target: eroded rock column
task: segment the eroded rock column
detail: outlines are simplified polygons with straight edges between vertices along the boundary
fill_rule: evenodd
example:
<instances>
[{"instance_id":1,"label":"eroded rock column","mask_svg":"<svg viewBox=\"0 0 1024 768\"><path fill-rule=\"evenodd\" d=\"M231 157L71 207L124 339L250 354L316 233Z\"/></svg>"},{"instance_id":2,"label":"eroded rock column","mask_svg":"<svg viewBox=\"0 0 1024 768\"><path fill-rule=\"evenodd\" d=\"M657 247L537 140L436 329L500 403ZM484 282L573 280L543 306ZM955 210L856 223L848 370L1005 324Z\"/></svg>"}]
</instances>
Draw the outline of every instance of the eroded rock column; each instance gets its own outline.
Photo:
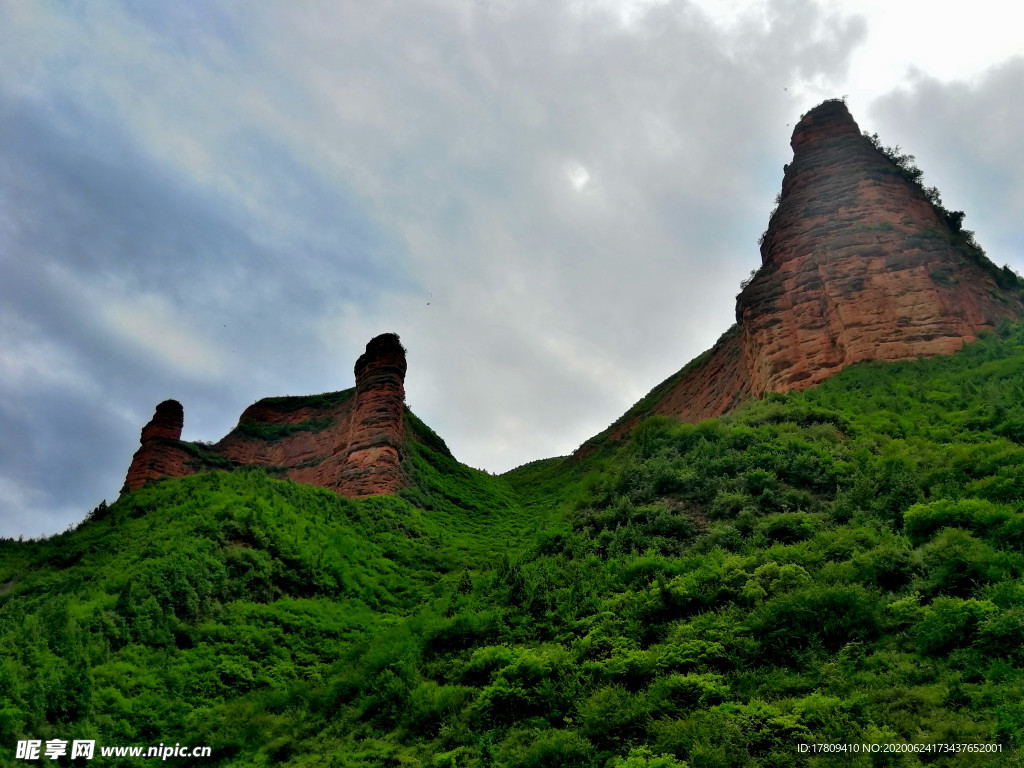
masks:
<instances>
[{"instance_id":1,"label":"eroded rock column","mask_svg":"<svg viewBox=\"0 0 1024 768\"><path fill-rule=\"evenodd\" d=\"M376 337L367 344L366 351L355 363L356 392L351 421L346 460L339 479L338 493L356 497L393 493L409 483L400 466L405 455L404 406L404 380L407 366L405 352L396 333L388 333Z\"/></svg>"},{"instance_id":2,"label":"eroded rock column","mask_svg":"<svg viewBox=\"0 0 1024 768\"><path fill-rule=\"evenodd\" d=\"M140 447L134 455L120 494L128 493L143 487L148 481L168 477L182 477L193 472L188 462L189 454L177 445L183 429L183 407L177 400L167 400L157 405L154 415L142 430L140 440Z\"/></svg>"}]
</instances>

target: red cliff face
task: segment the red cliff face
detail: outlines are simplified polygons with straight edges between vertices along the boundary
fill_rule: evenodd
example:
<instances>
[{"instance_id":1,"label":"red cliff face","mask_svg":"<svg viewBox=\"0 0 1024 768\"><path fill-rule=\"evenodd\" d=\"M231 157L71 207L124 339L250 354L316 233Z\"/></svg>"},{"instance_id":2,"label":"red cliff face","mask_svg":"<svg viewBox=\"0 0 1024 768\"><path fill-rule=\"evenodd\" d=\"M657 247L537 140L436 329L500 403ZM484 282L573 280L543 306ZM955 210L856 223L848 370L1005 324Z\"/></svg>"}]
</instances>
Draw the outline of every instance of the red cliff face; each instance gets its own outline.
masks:
<instances>
[{"instance_id":1,"label":"red cliff face","mask_svg":"<svg viewBox=\"0 0 1024 768\"><path fill-rule=\"evenodd\" d=\"M181 442L182 407L174 401L163 402L142 434L142 446L134 457L122 494L140 488L149 480L187 475L206 469L258 466L295 481L325 487L343 495L354 497L393 493L408 483L400 465L405 457L404 400L405 352L395 334L385 334L372 340L356 365L356 388L306 397L265 398L244 411L235 429L213 446Z\"/></svg>"},{"instance_id":2,"label":"red cliff face","mask_svg":"<svg viewBox=\"0 0 1024 768\"><path fill-rule=\"evenodd\" d=\"M905 179L897 167L862 134L842 101L828 101L805 114L792 134L793 162L785 167L780 204L771 219L761 247L762 267L737 297L737 325L710 350L653 391L613 426L606 436L620 437L644 417L660 413L691 422L729 412L747 397L808 387L855 363L867 360L894 361L957 351L981 329L1024 314L1019 288L953 231L916 185Z\"/></svg>"},{"instance_id":3,"label":"red cliff face","mask_svg":"<svg viewBox=\"0 0 1024 768\"><path fill-rule=\"evenodd\" d=\"M825 379L846 366L864 360L894 361L959 350L964 342L973 341L978 330L1022 314L1020 290L1000 288L992 270L962 244L915 184L905 180L895 167L860 131L842 102L829 101L809 112L798 124L791 139L795 157L785 171L780 205L772 218L761 249L763 267L737 298L737 316L753 395L804 388Z\"/></svg>"},{"instance_id":4,"label":"red cliff face","mask_svg":"<svg viewBox=\"0 0 1024 768\"><path fill-rule=\"evenodd\" d=\"M176 400L167 400L157 406L153 417L141 432L140 447L134 455L121 493L126 493L142 487L147 481L164 477L188 474L189 453L178 446L183 426L183 408Z\"/></svg>"},{"instance_id":5,"label":"red cliff face","mask_svg":"<svg viewBox=\"0 0 1024 768\"><path fill-rule=\"evenodd\" d=\"M339 480L339 491L350 496L363 496L392 493L407 484L401 469L405 443L403 418L406 365L405 353L396 334L385 334L372 340L355 365L356 391L351 420L346 461Z\"/></svg>"}]
</instances>

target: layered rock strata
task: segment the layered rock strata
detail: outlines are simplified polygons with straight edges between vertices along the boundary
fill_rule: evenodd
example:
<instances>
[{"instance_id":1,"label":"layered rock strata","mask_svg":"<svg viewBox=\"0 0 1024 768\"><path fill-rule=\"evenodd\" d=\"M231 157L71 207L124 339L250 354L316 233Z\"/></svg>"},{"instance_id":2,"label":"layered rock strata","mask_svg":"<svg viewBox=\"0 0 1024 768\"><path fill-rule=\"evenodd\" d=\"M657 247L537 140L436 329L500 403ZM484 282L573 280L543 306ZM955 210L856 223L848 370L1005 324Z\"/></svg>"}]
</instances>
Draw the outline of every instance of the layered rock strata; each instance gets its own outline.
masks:
<instances>
[{"instance_id":1,"label":"layered rock strata","mask_svg":"<svg viewBox=\"0 0 1024 768\"><path fill-rule=\"evenodd\" d=\"M993 265L955 234L917 186L903 177L898 168L862 134L842 101L828 101L806 114L792 136L793 162L785 168L780 205L773 216L761 246L762 268L737 298L737 315L753 394L804 388L827 378L848 365L865 360L893 361L953 352L975 339L977 331L1022 314L1021 294L1014 275L1002 286L995 280Z\"/></svg>"},{"instance_id":2,"label":"layered rock strata","mask_svg":"<svg viewBox=\"0 0 1024 768\"><path fill-rule=\"evenodd\" d=\"M1024 314L1019 280L1014 274L996 268L930 203L919 186L909 181L897 166L863 135L842 101L826 101L803 116L792 136L793 161L785 167L779 206L773 214L761 244L761 267L737 297L736 324L714 347L656 388L600 437L620 437L641 419L658 413L691 422L727 413L748 397L808 387L857 362L869 360L894 361L953 352L975 339L978 331Z\"/></svg>"},{"instance_id":3,"label":"layered rock strata","mask_svg":"<svg viewBox=\"0 0 1024 768\"><path fill-rule=\"evenodd\" d=\"M178 477L209 469L261 466L279 476L330 489L345 496L356 497L393 493L409 483L401 467L405 454L404 400L405 353L396 334L385 334L372 339L355 366L356 388L314 396L266 398L246 408L234 430L212 446L180 441L183 419L182 407L173 400L159 405L155 417L142 432L142 446L134 456L122 494L138 489L148 481L166 477Z\"/></svg>"},{"instance_id":4,"label":"layered rock strata","mask_svg":"<svg viewBox=\"0 0 1024 768\"><path fill-rule=\"evenodd\" d=\"M355 365L356 393L350 425L346 463L340 474L340 492L353 496L364 496L395 492L397 488L395 484L402 476L401 466L405 442L403 416L406 363L405 353L396 335L388 334L373 339Z\"/></svg>"},{"instance_id":5,"label":"layered rock strata","mask_svg":"<svg viewBox=\"0 0 1024 768\"><path fill-rule=\"evenodd\" d=\"M140 447L134 455L123 486L121 490L122 494L142 488L149 480L170 476L179 476L190 473L189 468L191 455L179 445L180 438L183 427L183 409L180 403L174 400L167 400L157 405L154 415L141 432Z\"/></svg>"}]
</instances>

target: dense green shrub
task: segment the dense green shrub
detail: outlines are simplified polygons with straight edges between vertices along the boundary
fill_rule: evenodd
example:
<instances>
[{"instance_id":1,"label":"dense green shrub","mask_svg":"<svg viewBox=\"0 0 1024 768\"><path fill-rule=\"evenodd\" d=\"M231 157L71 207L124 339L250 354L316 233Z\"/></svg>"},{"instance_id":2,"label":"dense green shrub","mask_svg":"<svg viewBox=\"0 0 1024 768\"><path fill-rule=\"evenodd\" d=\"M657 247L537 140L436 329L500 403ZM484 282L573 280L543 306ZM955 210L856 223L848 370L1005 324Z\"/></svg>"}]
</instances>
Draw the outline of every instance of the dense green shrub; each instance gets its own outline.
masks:
<instances>
[{"instance_id":1,"label":"dense green shrub","mask_svg":"<svg viewBox=\"0 0 1024 768\"><path fill-rule=\"evenodd\" d=\"M676 717L698 708L711 706L727 701L730 693L721 675L711 674L668 674L657 678L646 691L647 705L652 716L656 717L669 716Z\"/></svg>"},{"instance_id":2,"label":"dense green shrub","mask_svg":"<svg viewBox=\"0 0 1024 768\"><path fill-rule=\"evenodd\" d=\"M812 538L819 528L819 522L815 517L802 513L784 513L766 516L757 523L756 530L764 535L771 541L790 544Z\"/></svg>"},{"instance_id":3,"label":"dense green shrub","mask_svg":"<svg viewBox=\"0 0 1024 768\"><path fill-rule=\"evenodd\" d=\"M615 758L611 764L612 768L688 768L687 764L667 754L657 755L646 747L632 748L626 758Z\"/></svg>"},{"instance_id":4,"label":"dense green shrub","mask_svg":"<svg viewBox=\"0 0 1024 768\"><path fill-rule=\"evenodd\" d=\"M921 548L921 554L926 588L933 594L945 594L963 597L968 597L980 586L1017 574L1016 559L1000 553L984 542L959 529L948 528L943 530L930 542Z\"/></svg>"},{"instance_id":5,"label":"dense green shrub","mask_svg":"<svg viewBox=\"0 0 1024 768\"><path fill-rule=\"evenodd\" d=\"M996 614L998 609L989 602L948 597L939 597L923 611L921 619L915 631L916 637L923 653L936 653L947 652L954 648L969 646L977 640L979 628L984 620Z\"/></svg>"},{"instance_id":6,"label":"dense green shrub","mask_svg":"<svg viewBox=\"0 0 1024 768\"><path fill-rule=\"evenodd\" d=\"M897 592L909 586L920 573L921 568L909 543L904 539L894 537L874 548L854 555L851 559L853 570L853 578L866 586L875 586L884 591Z\"/></svg>"},{"instance_id":7,"label":"dense green shrub","mask_svg":"<svg viewBox=\"0 0 1024 768\"><path fill-rule=\"evenodd\" d=\"M597 690L581 703L578 707L580 730L595 743L614 744L629 740L642 734L647 716L645 702L619 686L609 686Z\"/></svg>"},{"instance_id":8,"label":"dense green shrub","mask_svg":"<svg viewBox=\"0 0 1024 768\"><path fill-rule=\"evenodd\" d=\"M503 765L513 768L587 768L591 763L594 753L593 745L585 738L574 731L560 730L547 730L539 733L529 732L515 732L506 739L499 752Z\"/></svg>"},{"instance_id":9,"label":"dense green shrub","mask_svg":"<svg viewBox=\"0 0 1024 768\"><path fill-rule=\"evenodd\" d=\"M819 586L815 585L773 596L750 615L750 628L757 633L766 659L786 663L795 651L819 643L826 648L834 650L849 642L869 640L876 636L880 625L882 606L877 595L859 585L839 586Z\"/></svg>"},{"instance_id":10,"label":"dense green shrub","mask_svg":"<svg viewBox=\"0 0 1024 768\"><path fill-rule=\"evenodd\" d=\"M905 522L907 535L915 545L921 545L942 528L957 527L981 536L989 537L1004 545L1017 546L1024 541L1024 515L1004 505L998 505L982 499L942 499L932 503L915 505L908 510Z\"/></svg>"}]
</instances>

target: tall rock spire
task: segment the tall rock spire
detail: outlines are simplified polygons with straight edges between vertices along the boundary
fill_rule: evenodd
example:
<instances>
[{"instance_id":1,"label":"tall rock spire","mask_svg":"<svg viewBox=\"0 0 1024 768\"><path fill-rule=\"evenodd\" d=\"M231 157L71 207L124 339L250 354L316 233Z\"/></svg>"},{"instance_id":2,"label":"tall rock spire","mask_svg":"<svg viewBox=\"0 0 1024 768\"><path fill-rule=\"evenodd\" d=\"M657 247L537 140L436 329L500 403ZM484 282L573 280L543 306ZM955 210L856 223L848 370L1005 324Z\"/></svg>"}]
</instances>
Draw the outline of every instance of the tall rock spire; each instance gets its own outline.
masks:
<instances>
[{"instance_id":1,"label":"tall rock spire","mask_svg":"<svg viewBox=\"0 0 1024 768\"><path fill-rule=\"evenodd\" d=\"M842 101L825 102L804 115L792 134L793 160L785 169L780 202L761 244L762 268L737 298L737 315L752 394L809 387L848 365L865 360L898 360L956 351L981 329L1022 313L1020 290L1003 288L994 280L992 264L962 242L916 184L906 179L898 167L863 135Z\"/></svg>"},{"instance_id":2,"label":"tall rock spire","mask_svg":"<svg viewBox=\"0 0 1024 768\"><path fill-rule=\"evenodd\" d=\"M177 476L190 473L187 469L188 454L177 446L183 427L183 408L177 400L166 400L157 405L153 417L142 430L140 440L140 447L134 455L123 486L121 490L122 494L139 489L148 481L170 476Z\"/></svg>"},{"instance_id":3,"label":"tall rock spire","mask_svg":"<svg viewBox=\"0 0 1024 768\"><path fill-rule=\"evenodd\" d=\"M737 296L736 323L706 352L661 384L599 437L620 438L642 419L659 413L692 422L730 412L748 397L812 386L847 366L865 360L894 361L957 351L981 329L1024 315L1020 280L1008 271L997 269L959 230L960 219L934 207L918 184L861 132L842 100L829 100L803 115L792 135L793 161L785 166L780 200L760 244L761 267ZM580 448L585 453L593 441Z\"/></svg>"},{"instance_id":4,"label":"tall rock spire","mask_svg":"<svg viewBox=\"0 0 1024 768\"><path fill-rule=\"evenodd\" d=\"M391 493L408 484L400 467L405 454L404 407L404 382L407 366L405 352L396 333L378 335L367 344L365 353L357 360L354 370L356 387L346 461L341 473L339 491L348 496L363 496Z\"/></svg>"}]
</instances>

